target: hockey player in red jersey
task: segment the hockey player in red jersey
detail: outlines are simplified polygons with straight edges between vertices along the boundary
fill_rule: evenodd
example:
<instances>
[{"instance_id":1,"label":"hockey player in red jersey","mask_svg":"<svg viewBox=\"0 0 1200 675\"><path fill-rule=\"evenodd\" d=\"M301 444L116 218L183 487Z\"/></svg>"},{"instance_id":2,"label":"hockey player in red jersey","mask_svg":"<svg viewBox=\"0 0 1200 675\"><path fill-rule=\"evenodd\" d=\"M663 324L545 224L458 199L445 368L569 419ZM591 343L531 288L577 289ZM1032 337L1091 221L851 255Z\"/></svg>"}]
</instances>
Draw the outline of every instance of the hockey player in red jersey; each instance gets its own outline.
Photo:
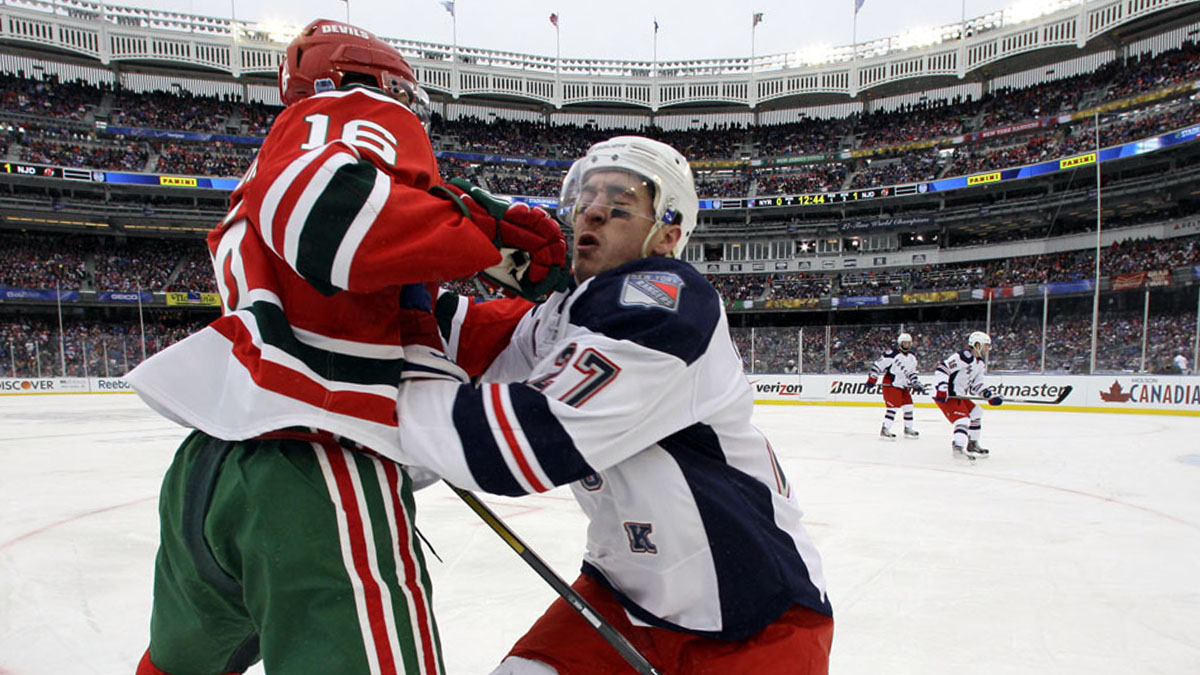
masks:
<instances>
[{"instance_id":1,"label":"hockey player in red jersey","mask_svg":"<svg viewBox=\"0 0 1200 675\"><path fill-rule=\"evenodd\" d=\"M402 466L382 458L397 443L395 402L400 381L427 362L447 362L400 332L402 306L429 306L434 283L484 271L532 297L566 280L565 241L556 223L541 210L478 203L464 188L443 184L420 114L426 101L412 70L396 50L367 31L335 21L317 20L289 45L278 75L284 109L232 197L229 213L208 237L224 314L204 329L146 361L128 376L139 395L163 415L196 429L180 447L163 483L149 647L138 668L139 675L239 673L261 659L268 673L356 674L443 673L430 597L430 585L413 525L412 479Z\"/></svg>"},{"instance_id":2,"label":"hockey player in red jersey","mask_svg":"<svg viewBox=\"0 0 1200 675\"><path fill-rule=\"evenodd\" d=\"M558 217L574 227L574 284L526 312L506 348L485 371L482 386L437 379L405 381L398 403L401 461L426 467L461 487L511 495L535 493L568 483L589 520L583 570L572 586L663 673L826 673L834 627L820 557L802 524L799 503L766 437L750 423L754 399L734 348L718 293L692 265L680 259L697 221L698 203L689 165L675 149L650 139L625 136L596 144L566 174ZM517 643L495 673L580 675L630 672L622 657L560 598ZM467 319L484 304L458 307Z\"/></svg>"},{"instance_id":3,"label":"hockey player in red jersey","mask_svg":"<svg viewBox=\"0 0 1200 675\"><path fill-rule=\"evenodd\" d=\"M979 445L981 430L982 408L967 396L978 396L988 400L990 406L1000 406L1004 400L999 393L984 385L984 377L987 371L986 359L990 350L991 338L985 333L976 330L968 336L968 348L952 354L935 368L934 400L953 427L952 452L954 456L972 460L990 455L989 450Z\"/></svg>"},{"instance_id":4,"label":"hockey player in red jersey","mask_svg":"<svg viewBox=\"0 0 1200 675\"><path fill-rule=\"evenodd\" d=\"M879 381L886 408L884 419L880 432L880 438L893 440L897 437L891 430L898 410L902 413L904 424L904 437L918 439L919 434L914 427L913 403L911 391L924 392L924 387L919 380L917 358L912 352L913 339L909 333L901 333L897 339L897 348L887 350L871 366L867 384L874 385Z\"/></svg>"}]
</instances>

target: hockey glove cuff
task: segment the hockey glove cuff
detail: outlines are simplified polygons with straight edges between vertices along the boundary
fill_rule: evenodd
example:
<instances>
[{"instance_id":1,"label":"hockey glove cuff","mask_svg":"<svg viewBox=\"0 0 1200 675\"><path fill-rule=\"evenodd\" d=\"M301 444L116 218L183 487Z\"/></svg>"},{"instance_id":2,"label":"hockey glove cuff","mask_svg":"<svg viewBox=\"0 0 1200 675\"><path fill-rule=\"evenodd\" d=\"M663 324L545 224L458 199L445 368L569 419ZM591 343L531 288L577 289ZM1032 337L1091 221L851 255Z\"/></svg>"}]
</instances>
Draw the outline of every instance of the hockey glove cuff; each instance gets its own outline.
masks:
<instances>
[{"instance_id":1,"label":"hockey glove cuff","mask_svg":"<svg viewBox=\"0 0 1200 675\"><path fill-rule=\"evenodd\" d=\"M987 389L983 389L982 396L988 400L989 405L996 407L1002 405L1003 399L998 393L988 387Z\"/></svg>"},{"instance_id":2,"label":"hockey glove cuff","mask_svg":"<svg viewBox=\"0 0 1200 675\"><path fill-rule=\"evenodd\" d=\"M529 300L538 301L553 290L566 290L569 279L569 266L565 239L556 221L542 209L521 203L511 204L460 178L454 178L447 185L434 187L434 192L455 202L463 212L493 243L501 254L501 262L481 272L484 278Z\"/></svg>"},{"instance_id":3,"label":"hockey glove cuff","mask_svg":"<svg viewBox=\"0 0 1200 675\"><path fill-rule=\"evenodd\" d=\"M945 386L940 386L934 392L933 398L936 402L945 403L948 399L948 388Z\"/></svg>"}]
</instances>

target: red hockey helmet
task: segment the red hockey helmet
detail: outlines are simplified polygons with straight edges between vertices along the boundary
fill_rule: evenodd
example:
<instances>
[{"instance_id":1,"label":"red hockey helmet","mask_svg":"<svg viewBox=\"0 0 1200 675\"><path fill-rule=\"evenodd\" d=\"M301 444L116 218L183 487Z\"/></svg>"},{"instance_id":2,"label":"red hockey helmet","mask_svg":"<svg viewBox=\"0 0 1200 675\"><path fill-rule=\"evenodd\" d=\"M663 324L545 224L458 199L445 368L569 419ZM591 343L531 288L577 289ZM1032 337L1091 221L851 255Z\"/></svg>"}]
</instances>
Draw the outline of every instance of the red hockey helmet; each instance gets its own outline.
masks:
<instances>
[{"instance_id":1,"label":"red hockey helmet","mask_svg":"<svg viewBox=\"0 0 1200 675\"><path fill-rule=\"evenodd\" d=\"M284 106L290 105L316 93L336 89L348 82L363 81L385 91L421 116L429 98L417 83L413 69L395 48L364 29L333 20L319 19L306 26L287 48L285 58L279 67L279 89Z\"/></svg>"}]
</instances>

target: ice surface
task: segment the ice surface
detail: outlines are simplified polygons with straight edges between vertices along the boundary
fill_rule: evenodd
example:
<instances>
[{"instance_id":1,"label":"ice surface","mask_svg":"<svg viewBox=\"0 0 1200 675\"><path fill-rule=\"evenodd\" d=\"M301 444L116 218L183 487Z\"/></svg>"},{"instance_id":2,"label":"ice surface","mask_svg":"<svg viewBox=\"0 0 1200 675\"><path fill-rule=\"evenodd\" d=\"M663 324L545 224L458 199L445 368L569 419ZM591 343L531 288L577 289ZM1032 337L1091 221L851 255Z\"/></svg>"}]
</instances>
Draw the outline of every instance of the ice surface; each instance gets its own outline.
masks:
<instances>
[{"instance_id":1,"label":"ice surface","mask_svg":"<svg viewBox=\"0 0 1200 675\"><path fill-rule=\"evenodd\" d=\"M950 457L950 426L933 409L917 409L920 440L879 441L880 408L760 406L755 419L769 435L805 510L807 524L823 556L836 618L832 673L850 675L1200 673L1200 472L1197 418L987 410L983 441L994 453L973 465ZM130 395L0 397L0 675L130 674L145 647L157 529L156 497L161 476L185 431L158 417ZM418 494L419 526L445 562L432 561L437 615L451 675L486 674L551 600L555 594L450 492L438 485ZM570 581L578 574L585 522L566 489L539 497L486 499L525 541Z\"/></svg>"}]
</instances>

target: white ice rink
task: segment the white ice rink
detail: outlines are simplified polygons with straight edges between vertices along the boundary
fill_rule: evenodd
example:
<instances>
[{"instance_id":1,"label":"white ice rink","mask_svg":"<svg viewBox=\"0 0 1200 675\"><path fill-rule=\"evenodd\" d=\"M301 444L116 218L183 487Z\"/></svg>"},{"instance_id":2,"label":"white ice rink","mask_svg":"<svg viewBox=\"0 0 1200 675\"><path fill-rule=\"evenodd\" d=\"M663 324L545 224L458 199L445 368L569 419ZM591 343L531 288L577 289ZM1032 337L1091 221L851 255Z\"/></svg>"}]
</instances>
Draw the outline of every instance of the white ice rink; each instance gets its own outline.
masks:
<instances>
[{"instance_id":1,"label":"white ice rink","mask_svg":"<svg viewBox=\"0 0 1200 675\"><path fill-rule=\"evenodd\" d=\"M987 410L983 439L994 455L973 465L950 457L950 426L932 409L917 410L918 441L881 442L877 436L882 409L761 406L755 420L768 432L806 511L806 523L823 556L836 618L832 672L838 675L962 674L1200 674L1200 418ZM130 394L0 398L0 675L131 674L146 644L159 480L185 430L158 418ZM419 525L445 563L431 559L437 613L450 674L486 673L554 597L552 591L454 496L440 486L418 493ZM585 522L568 492L561 489L544 496L486 501L569 581L578 573Z\"/></svg>"}]
</instances>

